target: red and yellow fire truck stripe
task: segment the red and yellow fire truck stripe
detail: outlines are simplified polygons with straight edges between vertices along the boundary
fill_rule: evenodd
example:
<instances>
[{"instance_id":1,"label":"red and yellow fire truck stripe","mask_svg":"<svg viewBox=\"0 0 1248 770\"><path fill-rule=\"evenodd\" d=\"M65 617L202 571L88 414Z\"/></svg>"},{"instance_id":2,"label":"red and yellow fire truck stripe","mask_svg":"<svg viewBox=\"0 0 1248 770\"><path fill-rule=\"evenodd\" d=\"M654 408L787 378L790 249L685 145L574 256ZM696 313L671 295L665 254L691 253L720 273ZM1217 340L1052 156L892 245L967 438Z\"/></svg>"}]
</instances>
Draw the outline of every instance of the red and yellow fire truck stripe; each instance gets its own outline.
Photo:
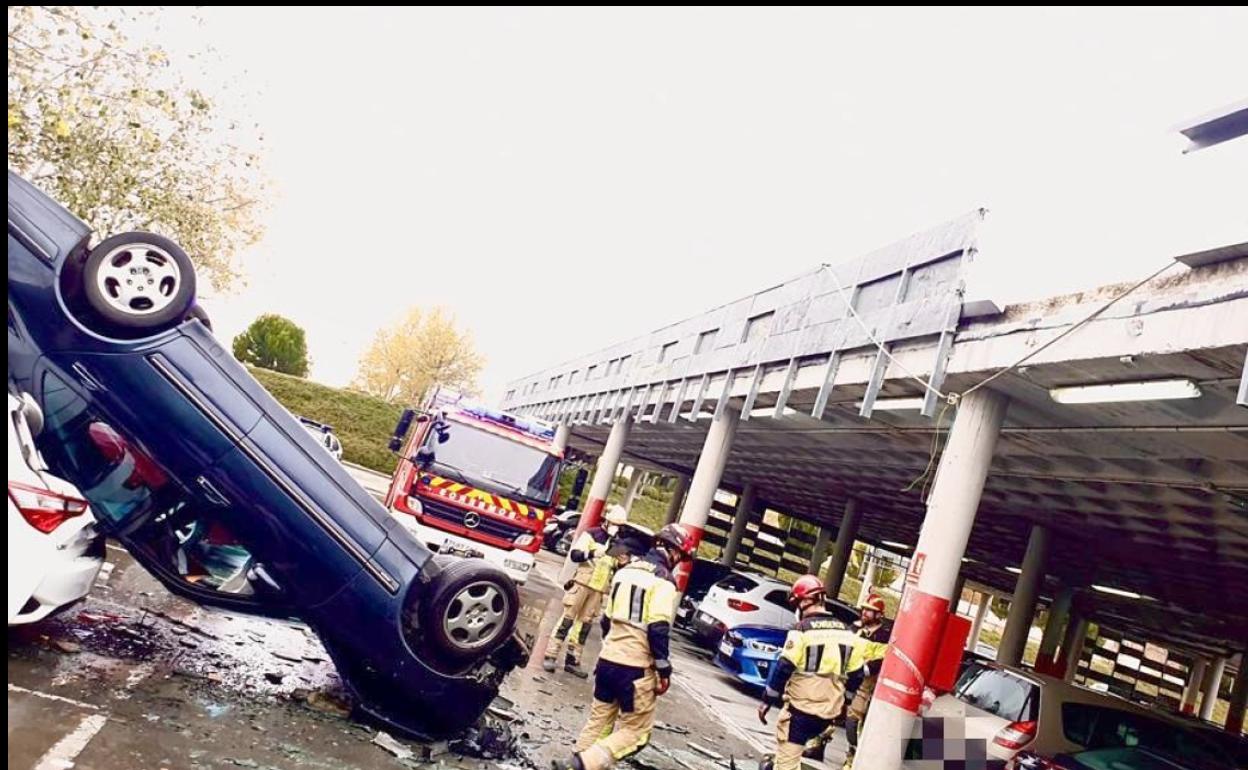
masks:
<instances>
[{"instance_id":1,"label":"red and yellow fire truck stripe","mask_svg":"<svg viewBox=\"0 0 1248 770\"><path fill-rule=\"evenodd\" d=\"M469 485L439 476L430 476L421 478L425 485L441 496L457 502L475 507L485 506L496 509L492 512L511 518L525 518L534 517L539 521L544 520L546 512L542 509L483 491Z\"/></svg>"}]
</instances>

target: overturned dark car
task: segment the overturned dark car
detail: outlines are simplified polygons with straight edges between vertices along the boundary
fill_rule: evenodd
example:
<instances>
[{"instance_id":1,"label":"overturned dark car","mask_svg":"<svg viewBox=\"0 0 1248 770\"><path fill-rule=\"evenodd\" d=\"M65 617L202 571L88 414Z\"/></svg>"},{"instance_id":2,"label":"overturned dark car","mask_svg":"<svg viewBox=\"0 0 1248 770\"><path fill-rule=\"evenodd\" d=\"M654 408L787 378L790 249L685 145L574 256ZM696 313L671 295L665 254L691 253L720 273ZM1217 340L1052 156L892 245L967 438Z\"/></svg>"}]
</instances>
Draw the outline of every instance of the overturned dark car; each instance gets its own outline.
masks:
<instances>
[{"instance_id":1,"label":"overturned dark car","mask_svg":"<svg viewBox=\"0 0 1248 770\"><path fill-rule=\"evenodd\" d=\"M259 615L300 618L316 631L364 713L412 736L437 737L457 732L477 720L491 702L503 677L528 655L514 630L519 607L516 587L504 573L480 560L442 561L406 532L213 337L195 303L195 272L179 246L159 236L137 232L114 236L90 247L90 228L13 172L8 173L8 357L10 388L32 393L45 414L45 426L36 441L53 471L77 485L91 502L102 529L120 542L172 592L203 605Z\"/></svg>"}]
</instances>

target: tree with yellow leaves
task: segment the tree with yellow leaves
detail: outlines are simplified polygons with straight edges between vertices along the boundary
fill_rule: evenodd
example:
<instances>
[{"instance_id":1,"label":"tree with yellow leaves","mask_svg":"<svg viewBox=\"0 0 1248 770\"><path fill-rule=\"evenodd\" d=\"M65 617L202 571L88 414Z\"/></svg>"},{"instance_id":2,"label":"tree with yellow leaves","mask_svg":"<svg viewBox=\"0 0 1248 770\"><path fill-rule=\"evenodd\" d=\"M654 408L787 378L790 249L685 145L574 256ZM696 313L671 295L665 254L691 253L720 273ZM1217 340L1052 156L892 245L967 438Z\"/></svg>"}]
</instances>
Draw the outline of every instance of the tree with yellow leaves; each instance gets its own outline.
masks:
<instances>
[{"instance_id":1,"label":"tree with yellow leaves","mask_svg":"<svg viewBox=\"0 0 1248 770\"><path fill-rule=\"evenodd\" d=\"M392 403L417 404L432 386L440 385L471 393L476 390L476 380L484 364L483 358L476 352L470 333L457 328L454 317L441 307L426 311L413 307L397 325L379 331L361 361L355 385L362 390Z\"/></svg>"},{"instance_id":2,"label":"tree with yellow leaves","mask_svg":"<svg viewBox=\"0 0 1248 770\"><path fill-rule=\"evenodd\" d=\"M236 254L259 238L262 231L258 217L265 186L256 152L262 139L255 127L222 116L212 84L194 88L184 76L212 66L210 51L179 51L175 57L157 43L166 10L153 7L80 6L9 6L8 11L8 167L33 182L93 228L100 238L128 230L155 231L178 242L217 289L227 288L238 276Z\"/></svg>"}]
</instances>

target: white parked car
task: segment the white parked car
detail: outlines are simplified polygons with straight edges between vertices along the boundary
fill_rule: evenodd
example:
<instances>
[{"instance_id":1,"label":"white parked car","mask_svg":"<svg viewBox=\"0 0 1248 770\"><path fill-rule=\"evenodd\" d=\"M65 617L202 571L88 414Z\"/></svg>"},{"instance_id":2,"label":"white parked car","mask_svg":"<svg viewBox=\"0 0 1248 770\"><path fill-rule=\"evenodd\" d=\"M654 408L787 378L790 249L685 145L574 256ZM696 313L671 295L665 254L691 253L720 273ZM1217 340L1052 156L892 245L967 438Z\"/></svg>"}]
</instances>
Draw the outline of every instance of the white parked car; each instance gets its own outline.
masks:
<instances>
[{"instance_id":1,"label":"white parked car","mask_svg":"<svg viewBox=\"0 0 1248 770\"><path fill-rule=\"evenodd\" d=\"M334 433L331 426L303 417L299 417L300 422L306 431L337 460L341 463L343 454L342 446L338 438Z\"/></svg>"},{"instance_id":2,"label":"white parked car","mask_svg":"<svg viewBox=\"0 0 1248 770\"><path fill-rule=\"evenodd\" d=\"M693 615L692 624L695 638L704 644L713 647L728 629L742 625L761 625L788 629L795 621L794 611L787 603L790 584L771 577L734 571L718 581L709 589Z\"/></svg>"},{"instance_id":3,"label":"white parked car","mask_svg":"<svg viewBox=\"0 0 1248 770\"><path fill-rule=\"evenodd\" d=\"M27 396L19 398L8 395L8 624L12 625L36 622L83 599L90 590L104 562L104 538L95 531L95 519L78 489L69 483L49 473L33 441L43 427L43 416L35 402Z\"/></svg>"},{"instance_id":4,"label":"white parked car","mask_svg":"<svg viewBox=\"0 0 1248 770\"><path fill-rule=\"evenodd\" d=\"M1093 749L1140 746L1167 755L1201 760L1196 767L1231 770L1236 765L1223 751L1195 730L1164 714L1153 712L1116 696L1097 692L1027 670L994 664L974 663L962 674L953 692L936 697L923 717L959 720L966 739L984 741L989 759L1007 760L1007 768L1060 768L1068 765L1052 763L1053 758Z\"/></svg>"}]
</instances>

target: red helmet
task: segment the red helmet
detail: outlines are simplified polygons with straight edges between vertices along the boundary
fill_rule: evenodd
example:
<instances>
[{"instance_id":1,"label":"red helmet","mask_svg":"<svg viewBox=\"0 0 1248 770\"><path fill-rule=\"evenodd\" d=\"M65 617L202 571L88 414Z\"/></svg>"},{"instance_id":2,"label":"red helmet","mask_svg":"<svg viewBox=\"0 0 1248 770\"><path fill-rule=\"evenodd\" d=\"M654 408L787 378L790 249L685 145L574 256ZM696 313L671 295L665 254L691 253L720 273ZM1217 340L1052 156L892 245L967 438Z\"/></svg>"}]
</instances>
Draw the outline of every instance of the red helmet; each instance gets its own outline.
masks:
<instances>
[{"instance_id":1,"label":"red helmet","mask_svg":"<svg viewBox=\"0 0 1248 770\"><path fill-rule=\"evenodd\" d=\"M868 609L876 611L883 616L886 612L886 606L882 597L876 594L869 594L867 598L860 604L860 609Z\"/></svg>"},{"instance_id":2,"label":"red helmet","mask_svg":"<svg viewBox=\"0 0 1248 770\"><path fill-rule=\"evenodd\" d=\"M790 605L796 605L801 602L808 599L818 600L822 598L825 590L822 582L816 575L804 575L797 580L790 589L788 600Z\"/></svg>"},{"instance_id":3,"label":"red helmet","mask_svg":"<svg viewBox=\"0 0 1248 770\"><path fill-rule=\"evenodd\" d=\"M686 558L691 558L696 548L696 542L691 528L686 525L678 523L671 523L663 526L655 536L655 544L664 544L670 547Z\"/></svg>"}]
</instances>

